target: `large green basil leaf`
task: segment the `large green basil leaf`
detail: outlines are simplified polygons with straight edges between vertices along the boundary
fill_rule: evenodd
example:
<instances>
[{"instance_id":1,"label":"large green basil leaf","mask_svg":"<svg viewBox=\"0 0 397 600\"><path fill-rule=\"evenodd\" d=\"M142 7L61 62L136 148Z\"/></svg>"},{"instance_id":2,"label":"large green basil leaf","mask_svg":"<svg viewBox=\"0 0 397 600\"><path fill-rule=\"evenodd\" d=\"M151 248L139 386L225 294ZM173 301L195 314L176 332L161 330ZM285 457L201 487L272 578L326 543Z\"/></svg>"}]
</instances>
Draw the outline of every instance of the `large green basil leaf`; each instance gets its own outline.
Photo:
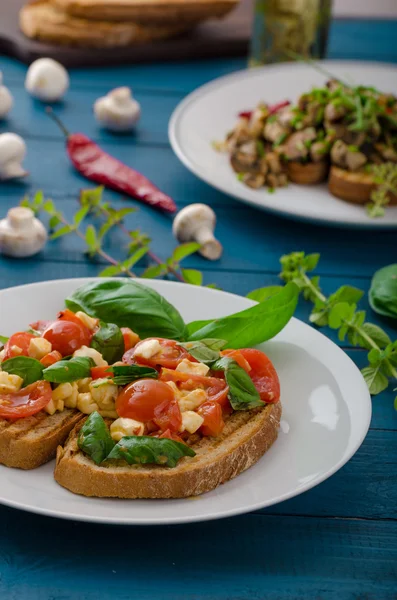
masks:
<instances>
[{"instance_id":1,"label":"large green basil leaf","mask_svg":"<svg viewBox=\"0 0 397 600\"><path fill-rule=\"evenodd\" d=\"M11 374L17 375L23 379L23 387L31 384L39 380L43 379L43 373L44 367L39 361L33 358L24 356L20 356L11 358L1 363L1 369Z\"/></svg>"},{"instance_id":2,"label":"large green basil leaf","mask_svg":"<svg viewBox=\"0 0 397 600\"><path fill-rule=\"evenodd\" d=\"M231 405L234 410L247 410L264 406L264 402L260 399L260 395L248 373L242 368L232 359L227 357L223 357L217 361L212 366L212 370L221 370L225 372L225 380L229 387L229 398Z\"/></svg>"},{"instance_id":3,"label":"large green basil leaf","mask_svg":"<svg viewBox=\"0 0 397 600\"><path fill-rule=\"evenodd\" d=\"M207 338L220 338L226 340L228 348L240 348L254 346L272 338L284 328L293 315L298 301L299 289L294 283L290 282L279 292L260 303L245 310L220 319L193 322L187 325L188 341L197 341Z\"/></svg>"},{"instance_id":4,"label":"large green basil leaf","mask_svg":"<svg viewBox=\"0 0 397 600\"><path fill-rule=\"evenodd\" d=\"M377 313L381 315L397 319L397 264L392 264L381 269L376 272L373 277L369 293L369 302L372 309Z\"/></svg>"},{"instance_id":5,"label":"large green basil leaf","mask_svg":"<svg viewBox=\"0 0 397 600\"><path fill-rule=\"evenodd\" d=\"M183 443L178 442L165 438L157 438L146 436L125 436L114 447L106 459L120 459L124 460L129 464L156 464L171 467L175 467L180 459L185 456L194 457L195 453L192 448Z\"/></svg>"},{"instance_id":6,"label":"large green basil leaf","mask_svg":"<svg viewBox=\"0 0 397 600\"><path fill-rule=\"evenodd\" d=\"M75 357L68 360L62 360L55 363L43 371L43 378L47 381L54 383L60 383L71 382L91 376L91 368L95 366L94 362L91 358L85 357Z\"/></svg>"},{"instance_id":7,"label":"large green basil leaf","mask_svg":"<svg viewBox=\"0 0 397 600\"><path fill-rule=\"evenodd\" d=\"M181 343L180 345L186 349L196 360L205 364L209 365L220 358L220 349L224 347L226 343L226 340L212 339L204 339L198 342L191 342Z\"/></svg>"},{"instance_id":8,"label":"large green basil leaf","mask_svg":"<svg viewBox=\"0 0 397 600\"><path fill-rule=\"evenodd\" d=\"M66 300L66 306L75 312L80 310L105 322L115 323L120 327L129 327L138 333L142 338L153 337L161 337L173 339L185 339L185 324L180 314L173 306L154 290L130 280L116 280L112 279L90 283L79 288L70 296Z\"/></svg>"},{"instance_id":9,"label":"large green basil leaf","mask_svg":"<svg viewBox=\"0 0 397 600\"><path fill-rule=\"evenodd\" d=\"M102 354L104 360L110 364L121 360L125 349L123 335L120 329L116 324L100 322L100 328L93 336L90 346Z\"/></svg>"},{"instance_id":10,"label":"large green basil leaf","mask_svg":"<svg viewBox=\"0 0 397 600\"><path fill-rule=\"evenodd\" d=\"M153 368L144 366L136 365L127 365L123 366L114 366L109 369L109 373L113 373L113 380L116 385L123 386L127 385L132 382L144 378L150 378L157 379L159 374L157 370Z\"/></svg>"},{"instance_id":11,"label":"large green basil leaf","mask_svg":"<svg viewBox=\"0 0 397 600\"><path fill-rule=\"evenodd\" d=\"M87 419L80 430L78 438L78 447L93 460L97 464L103 462L112 450L116 443L112 439L109 431L101 415L97 412L93 412Z\"/></svg>"}]
</instances>

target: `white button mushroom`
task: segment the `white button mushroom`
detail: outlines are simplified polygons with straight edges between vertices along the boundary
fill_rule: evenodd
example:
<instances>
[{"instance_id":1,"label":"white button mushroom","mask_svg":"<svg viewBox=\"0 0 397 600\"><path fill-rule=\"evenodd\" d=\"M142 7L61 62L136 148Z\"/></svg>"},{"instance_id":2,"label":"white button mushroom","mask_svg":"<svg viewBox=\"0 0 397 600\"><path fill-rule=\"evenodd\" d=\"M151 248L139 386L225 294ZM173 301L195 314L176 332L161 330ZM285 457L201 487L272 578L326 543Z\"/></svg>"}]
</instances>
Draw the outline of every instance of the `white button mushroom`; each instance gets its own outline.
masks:
<instances>
[{"instance_id":1,"label":"white button mushroom","mask_svg":"<svg viewBox=\"0 0 397 600\"><path fill-rule=\"evenodd\" d=\"M173 232L178 241L183 242L195 241L201 244L200 253L206 258L210 260L215 260L219 259L223 251L222 246L218 240L214 237L214 232L216 221L216 216L213 210L208 206L204 204L193 204L186 207L179 212L175 218L173 224Z\"/></svg>"},{"instance_id":2,"label":"white button mushroom","mask_svg":"<svg viewBox=\"0 0 397 600\"><path fill-rule=\"evenodd\" d=\"M35 217L33 212L30 208L24 207L14 207L9 210L6 218L0 221L0 253L14 257L26 257L31 256L39 252L45 244L47 239L47 231L41 222Z\"/></svg>"},{"instance_id":3,"label":"white button mushroom","mask_svg":"<svg viewBox=\"0 0 397 600\"><path fill-rule=\"evenodd\" d=\"M7 132L7 133L0 134L0 180L4 180L14 178L26 176L27 172L21 165L26 153L26 145L23 139L17 134Z\"/></svg>"},{"instance_id":4,"label":"white button mushroom","mask_svg":"<svg viewBox=\"0 0 397 600\"><path fill-rule=\"evenodd\" d=\"M58 62L50 58L40 58L33 62L30 66L26 74L25 85L26 90L33 96L44 102L53 102L61 100L69 86L69 77L65 68Z\"/></svg>"},{"instance_id":5,"label":"white button mushroom","mask_svg":"<svg viewBox=\"0 0 397 600\"><path fill-rule=\"evenodd\" d=\"M13 105L13 98L9 90L6 86L2 85L2 74L0 71L0 119L3 119L8 113L11 109Z\"/></svg>"},{"instance_id":6,"label":"white button mushroom","mask_svg":"<svg viewBox=\"0 0 397 600\"><path fill-rule=\"evenodd\" d=\"M133 98L130 88L126 87L121 87L112 90L107 95L97 99L93 107L95 116L99 124L108 129L114 131L128 131L134 128L140 117L141 113L141 109L139 103Z\"/></svg>"}]
</instances>

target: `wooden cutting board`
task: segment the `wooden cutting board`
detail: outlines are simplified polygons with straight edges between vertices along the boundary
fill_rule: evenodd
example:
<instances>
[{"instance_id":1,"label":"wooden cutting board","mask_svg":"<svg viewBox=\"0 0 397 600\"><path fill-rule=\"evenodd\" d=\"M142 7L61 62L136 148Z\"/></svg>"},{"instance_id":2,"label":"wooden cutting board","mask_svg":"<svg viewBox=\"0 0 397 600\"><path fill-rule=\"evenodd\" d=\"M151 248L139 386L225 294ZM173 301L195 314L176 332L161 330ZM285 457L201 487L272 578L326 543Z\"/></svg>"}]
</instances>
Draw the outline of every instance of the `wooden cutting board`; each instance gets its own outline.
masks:
<instances>
[{"instance_id":1,"label":"wooden cutting board","mask_svg":"<svg viewBox=\"0 0 397 600\"><path fill-rule=\"evenodd\" d=\"M213 20L202 24L189 34L170 40L115 49L84 49L52 45L28 39L23 35L18 26L18 11L25 4L24 0L0 0L0 54L6 54L15 57L28 64L38 58L44 56L51 57L59 61L67 67L100 66L125 63L136 63L154 61L168 61L215 57L226 57L242 55L247 52L248 42L250 36L253 0L242 0L241 5L223 20Z\"/></svg>"}]
</instances>

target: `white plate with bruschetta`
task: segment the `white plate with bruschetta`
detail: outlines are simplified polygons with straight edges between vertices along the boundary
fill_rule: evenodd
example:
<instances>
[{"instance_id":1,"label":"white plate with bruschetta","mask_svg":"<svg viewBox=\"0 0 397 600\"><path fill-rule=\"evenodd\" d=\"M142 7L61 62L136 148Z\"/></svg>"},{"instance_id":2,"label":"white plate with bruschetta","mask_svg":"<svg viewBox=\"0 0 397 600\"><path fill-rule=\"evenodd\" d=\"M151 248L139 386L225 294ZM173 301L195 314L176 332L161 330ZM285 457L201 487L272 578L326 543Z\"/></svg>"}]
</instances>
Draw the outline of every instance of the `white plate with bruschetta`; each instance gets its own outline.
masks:
<instances>
[{"instance_id":1,"label":"white plate with bruschetta","mask_svg":"<svg viewBox=\"0 0 397 600\"><path fill-rule=\"evenodd\" d=\"M143 280L70 279L32 284L0 291L0 330L4 346L0 358L0 504L48 516L91 522L141 525L184 523L228 517L263 508L301 494L333 475L353 456L366 436L371 416L371 401L363 376L348 356L324 335L293 317L298 294L295 284L289 284L261 304L229 293L172 282ZM117 324L106 323L108 314Z\"/></svg>"},{"instance_id":2,"label":"white plate with bruschetta","mask_svg":"<svg viewBox=\"0 0 397 600\"><path fill-rule=\"evenodd\" d=\"M270 211L279 215L326 225L368 228L397 228L397 184L397 67L379 63L344 61L321 61L315 64L287 63L246 70L222 77L199 88L184 99L175 110L169 123L169 138L174 151L183 164L206 183L226 194L257 208ZM382 185L381 194L374 194Z\"/></svg>"}]
</instances>

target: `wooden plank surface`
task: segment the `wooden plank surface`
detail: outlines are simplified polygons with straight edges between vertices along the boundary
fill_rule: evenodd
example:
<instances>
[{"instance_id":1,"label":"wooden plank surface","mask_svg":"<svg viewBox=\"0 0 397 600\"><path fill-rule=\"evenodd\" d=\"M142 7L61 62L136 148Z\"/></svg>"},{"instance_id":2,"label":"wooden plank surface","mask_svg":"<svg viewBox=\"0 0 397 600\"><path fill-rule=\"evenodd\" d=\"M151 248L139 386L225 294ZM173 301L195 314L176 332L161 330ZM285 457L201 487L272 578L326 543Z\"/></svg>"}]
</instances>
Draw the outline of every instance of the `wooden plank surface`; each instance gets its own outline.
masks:
<instances>
[{"instance_id":1,"label":"wooden plank surface","mask_svg":"<svg viewBox=\"0 0 397 600\"><path fill-rule=\"evenodd\" d=\"M199 525L142 529L68 523L0 508L0 598L10 600L126 600L132 598L178 600L396 600L397 528L396 502L397 414L393 407L394 393L390 390L373 399L373 415L370 432L359 451L343 469L321 485L299 497L251 515ZM73 71L71 90L64 105L57 108L72 129L84 131L99 141L105 148L147 174L176 199L178 206L201 200L215 207L219 222L217 232L226 252L218 263L209 263L195 255L186 261L186 266L202 269L206 283L214 282L229 291L244 294L256 287L278 283L279 255L297 249L322 252L319 271L326 294L347 282L367 292L373 270L396 260L395 232L380 233L339 230L293 222L250 209L201 183L178 162L168 145L166 131L168 117L181 98L193 88L217 76L245 67L243 59L198 62ZM24 195L42 187L70 217L75 210L78 191L85 183L68 165L61 137L44 115L41 105L30 100L23 91L24 66L4 57L0 59L0 67L17 100L11 119L0 124L0 131L18 131L26 137L28 147L27 166L32 176L23 184L0 184L0 217ZM48 245L42 254L24 262L0 257L0 287L48 279L96 275L103 265L86 260L79 241L69 237ZM331 33L331 56L396 61L397 21L363 22L347 21L334 23ZM137 137L116 137L98 130L90 114L93 99L110 88L124 84L131 84L143 104L144 116ZM126 225L150 233L156 252L166 259L175 245L170 229L170 218L128 200L140 210L127 218ZM116 232L109 237L107 249L117 257L126 241ZM346 342L343 347L360 368L365 364L366 351L350 349ZM396 327L371 314L370 318L396 338ZM309 306L301 302L296 316L307 321ZM118 207L126 204L112 191L107 196ZM339 343L332 331L326 334Z\"/></svg>"}]
</instances>

